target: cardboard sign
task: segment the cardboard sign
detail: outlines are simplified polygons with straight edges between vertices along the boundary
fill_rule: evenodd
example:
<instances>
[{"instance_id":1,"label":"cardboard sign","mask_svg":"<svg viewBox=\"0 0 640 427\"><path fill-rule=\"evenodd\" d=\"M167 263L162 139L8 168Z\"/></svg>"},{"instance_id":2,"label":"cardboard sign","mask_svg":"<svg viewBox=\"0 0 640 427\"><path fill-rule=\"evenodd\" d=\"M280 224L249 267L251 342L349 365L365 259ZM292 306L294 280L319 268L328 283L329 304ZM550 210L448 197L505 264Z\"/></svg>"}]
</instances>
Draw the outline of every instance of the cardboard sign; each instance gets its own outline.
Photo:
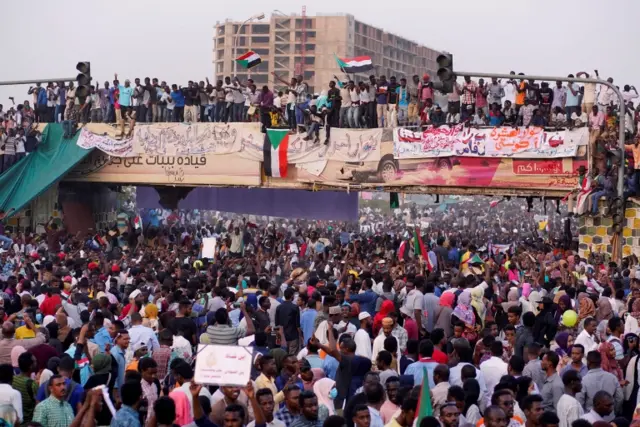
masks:
<instances>
[{"instance_id":1,"label":"cardboard sign","mask_svg":"<svg viewBox=\"0 0 640 427\"><path fill-rule=\"evenodd\" d=\"M253 347L198 344L194 376L194 381L199 384L214 385L239 386L244 387L250 381L253 351Z\"/></svg>"},{"instance_id":2,"label":"cardboard sign","mask_svg":"<svg viewBox=\"0 0 640 427\"><path fill-rule=\"evenodd\" d=\"M215 258L215 254L217 242L216 238L210 237L212 238L203 238L202 249L202 258L214 259Z\"/></svg>"}]
</instances>

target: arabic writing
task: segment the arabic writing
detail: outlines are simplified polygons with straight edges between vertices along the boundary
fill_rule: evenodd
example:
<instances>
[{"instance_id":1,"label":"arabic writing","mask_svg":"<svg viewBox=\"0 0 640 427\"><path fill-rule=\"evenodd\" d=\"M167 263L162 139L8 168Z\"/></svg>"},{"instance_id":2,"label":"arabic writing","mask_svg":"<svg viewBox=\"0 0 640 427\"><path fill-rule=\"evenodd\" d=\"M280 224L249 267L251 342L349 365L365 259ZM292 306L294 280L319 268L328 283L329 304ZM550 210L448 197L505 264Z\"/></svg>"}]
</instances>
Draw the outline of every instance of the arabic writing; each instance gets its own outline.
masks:
<instances>
[{"instance_id":1,"label":"arabic writing","mask_svg":"<svg viewBox=\"0 0 640 427\"><path fill-rule=\"evenodd\" d=\"M563 172L562 160L544 160L540 161L534 160L518 160L514 159L512 164L513 172L519 175L553 175L562 174Z\"/></svg>"},{"instance_id":2,"label":"arabic writing","mask_svg":"<svg viewBox=\"0 0 640 427\"><path fill-rule=\"evenodd\" d=\"M214 154L227 154L240 151L242 138L259 139L260 134L258 126L254 124L236 123L225 124L211 123L191 123L187 124L179 123L171 123L142 126L137 126L132 140L134 152L139 154L156 155L189 155L209 153Z\"/></svg>"},{"instance_id":3,"label":"arabic writing","mask_svg":"<svg viewBox=\"0 0 640 427\"><path fill-rule=\"evenodd\" d=\"M437 128L430 127L421 132L415 132L405 129L394 129L394 155L395 159L442 157L452 156L487 157L542 158L550 158L571 157L575 156L583 138L583 132L571 130L557 131L547 131L542 128L520 128L502 127L490 129L483 129L464 127L460 124L452 127L444 126Z\"/></svg>"},{"instance_id":4,"label":"arabic writing","mask_svg":"<svg viewBox=\"0 0 640 427\"><path fill-rule=\"evenodd\" d=\"M86 128L82 128L80 135L76 143L80 147L86 149L91 149L96 148L112 156L121 157L127 157L136 155L133 151L133 144L131 139L121 140L114 139L104 135L95 134Z\"/></svg>"},{"instance_id":5,"label":"arabic writing","mask_svg":"<svg viewBox=\"0 0 640 427\"><path fill-rule=\"evenodd\" d=\"M194 374L194 381L203 384L238 385L246 385L250 378L251 370L251 360L252 348L239 346L235 347L215 345L204 345L200 344L198 347L198 358L196 358L196 364Z\"/></svg>"}]
</instances>

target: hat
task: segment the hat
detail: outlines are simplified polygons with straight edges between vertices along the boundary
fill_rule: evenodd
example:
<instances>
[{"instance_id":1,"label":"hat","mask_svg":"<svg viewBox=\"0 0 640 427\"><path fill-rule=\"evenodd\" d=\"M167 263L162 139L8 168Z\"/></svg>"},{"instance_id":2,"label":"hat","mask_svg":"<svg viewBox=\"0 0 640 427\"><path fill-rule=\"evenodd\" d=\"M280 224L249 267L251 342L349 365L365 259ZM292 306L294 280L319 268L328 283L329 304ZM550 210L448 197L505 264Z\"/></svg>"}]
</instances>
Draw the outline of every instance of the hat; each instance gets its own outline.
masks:
<instances>
[{"instance_id":1,"label":"hat","mask_svg":"<svg viewBox=\"0 0 640 427\"><path fill-rule=\"evenodd\" d=\"M112 272L116 273L120 272L120 267L116 264L114 264L111 269Z\"/></svg>"},{"instance_id":2,"label":"hat","mask_svg":"<svg viewBox=\"0 0 640 427\"><path fill-rule=\"evenodd\" d=\"M101 291L97 293L96 298L106 297L106 293L102 291Z\"/></svg>"},{"instance_id":3,"label":"hat","mask_svg":"<svg viewBox=\"0 0 640 427\"><path fill-rule=\"evenodd\" d=\"M133 345L133 351L135 352L143 348L147 348L147 344L145 342L141 341L136 343Z\"/></svg>"},{"instance_id":4,"label":"hat","mask_svg":"<svg viewBox=\"0 0 640 427\"><path fill-rule=\"evenodd\" d=\"M66 276L63 278L63 282L68 283L72 283L72 279L73 280L71 276Z\"/></svg>"},{"instance_id":5,"label":"hat","mask_svg":"<svg viewBox=\"0 0 640 427\"><path fill-rule=\"evenodd\" d=\"M90 270L94 270L98 268L98 263L94 262L90 262L88 265L88 269Z\"/></svg>"},{"instance_id":6,"label":"hat","mask_svg":"<svg viewBox=\"0 0 640 427\"><path fill-rule=\"evenodd\" d=\"M141 294L141 291L138 289L136 289L129 295L129 299L134 299Z\"/></svg>"},{"instance_id":7,"label":"hat","mask_svg":"<svg viewBox=\"0 0 640 427\"><path fill-rule=\"evenodd\" d=\"M341 314L341 307L339 306L331 306L329 309L329 314L332 315Z\"/></svg>"},{"instance_id":8,"label":"hat","mask_svg":"<svg viewBox=\"0 0 640 427\"><path fill-rule=\"evenodd\" d=\"M423 75L423 79L429 79L430 77L428 73L424 73Z\"/></svg>"},{"instance_id":9,"label":"hat","mask_svg":"<svg viewBox=\"0 0 640 427\"><path fill-rule=\"evenodd\" d=\"M58 255L57 255L60 260L64 260L66 256L67 255L63 252L59 252Z\"/></svg>"},{"instance_id":10,"label":"hat","mask_svg":"<svg viewBox=\"0 0 640 427\"><path fill-rule=\"evenodd\" d=\"M39 256L38 252L34 251L32 252L31 252L29 256L32 258L36 258L35 259L39 258Z\"/></svg>"},{"instance_id":11,"label":"hat","mask_svg":"<svg viewBox=\"0 0 640 427\"><path fill-rule=\"evenodd\" d=\"M360 321L371 317L371 316L368 312L364 311L362 313L361 311L359 315L358 316L358 320L360 320Z\"/></svg>"}]
</instances>

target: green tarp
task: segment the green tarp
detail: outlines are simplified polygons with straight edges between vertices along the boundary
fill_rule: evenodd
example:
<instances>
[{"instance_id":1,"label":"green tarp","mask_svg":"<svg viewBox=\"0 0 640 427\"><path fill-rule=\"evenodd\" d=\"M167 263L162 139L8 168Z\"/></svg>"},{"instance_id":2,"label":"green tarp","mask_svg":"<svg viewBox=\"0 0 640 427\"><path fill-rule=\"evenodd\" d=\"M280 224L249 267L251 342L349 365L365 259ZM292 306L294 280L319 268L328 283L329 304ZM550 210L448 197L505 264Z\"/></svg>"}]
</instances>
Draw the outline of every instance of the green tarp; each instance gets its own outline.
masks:
<instances>
[{"instance_id":1,"label":"green tarp","mask_svg":"<svg viewBox=\"0 0 640 427\"><path fill-rule=\"evenodd\" d=\"M0 209L7 211L13 208L17 212L59 180L92 151L81 148L76 144L80 131L71 139L63 139L63 130L61 124L48 124L42 134L42 140L36 151L26 157L0 176Z\"/></svg>"}]
</instances>

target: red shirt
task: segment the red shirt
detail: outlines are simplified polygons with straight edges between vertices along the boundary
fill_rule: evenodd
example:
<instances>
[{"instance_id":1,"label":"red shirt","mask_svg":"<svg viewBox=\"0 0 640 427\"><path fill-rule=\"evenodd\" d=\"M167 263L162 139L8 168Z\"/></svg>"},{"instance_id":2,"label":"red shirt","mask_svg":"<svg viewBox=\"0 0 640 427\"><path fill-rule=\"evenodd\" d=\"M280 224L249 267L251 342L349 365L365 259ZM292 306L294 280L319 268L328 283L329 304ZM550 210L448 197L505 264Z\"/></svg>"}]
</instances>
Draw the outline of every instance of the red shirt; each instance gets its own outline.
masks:
<instances>
[{"instance_id":1,"label":"red shirt","mask_svg":"<svg viewBox=\"0 0 640 427\"><path fill-rule=\"evenodd\" d=\"M404 327L407 332L408 338L414 340L418 340L418 330L417 325L414 319L407 317L404 322Z\"/></svg>"},{"instance_id":2,"label":"red shirt","mask_svg":"<svg viewBox=\"0 0 640 427\"><path fill-rule=\"evenodd\" d=\"M56 294L46 297L40 306L40 310L43 316L49 315L54 316L56 313L56 306L61 304L62 301L60 296Z\"/></svg>"},{"instance_id":3,"label":"red shirt","mask_svg":"<svg viewBox=\"0 0 640 427\"><path fill-rule=\"evenodd\" d=\"M436 348L435 348L431 358L440 364L448 364L448 357L445 353L440 350Z\"/></svg>"}]
</instances>

